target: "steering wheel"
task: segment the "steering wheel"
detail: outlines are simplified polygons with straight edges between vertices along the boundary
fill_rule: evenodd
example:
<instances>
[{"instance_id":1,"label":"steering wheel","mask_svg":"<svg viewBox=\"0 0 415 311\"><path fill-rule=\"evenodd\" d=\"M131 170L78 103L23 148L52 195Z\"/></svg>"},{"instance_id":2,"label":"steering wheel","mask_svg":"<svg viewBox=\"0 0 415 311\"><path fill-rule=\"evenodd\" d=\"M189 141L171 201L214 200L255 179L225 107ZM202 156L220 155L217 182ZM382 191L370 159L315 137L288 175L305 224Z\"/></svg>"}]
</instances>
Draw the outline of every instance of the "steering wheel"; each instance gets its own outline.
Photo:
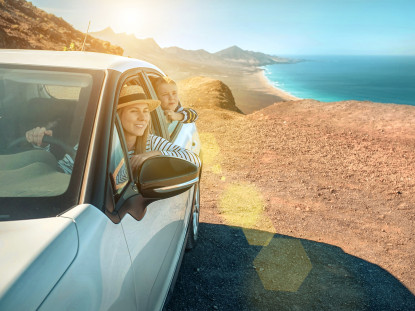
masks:
<instances>
[{"instance_id":1,"label":"steering wheel","mask_svg":"<svg viewBox=\"0 0 415 311\"><path fill-rule=\"evenodd\" d=\"M63 142L62 141L51 136L45 135L42 140L45 143L55 145L62 149L64 152L68 154L73 158L75 157L75 152L74 148ZM8 144L7 149L11 149L24 142L29 143L26 138L25 135L14 140Z\"/></svg>"}]
</instances>

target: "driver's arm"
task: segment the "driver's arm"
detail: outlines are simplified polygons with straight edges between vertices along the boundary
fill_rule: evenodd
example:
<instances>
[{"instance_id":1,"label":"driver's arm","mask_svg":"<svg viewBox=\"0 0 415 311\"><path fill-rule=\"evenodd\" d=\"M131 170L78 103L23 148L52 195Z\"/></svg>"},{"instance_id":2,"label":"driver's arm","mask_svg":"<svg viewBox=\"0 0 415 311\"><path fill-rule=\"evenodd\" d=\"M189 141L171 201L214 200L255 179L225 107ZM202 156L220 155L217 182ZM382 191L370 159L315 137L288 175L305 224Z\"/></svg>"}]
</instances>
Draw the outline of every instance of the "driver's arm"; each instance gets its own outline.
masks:
<instances>
[{"instance_id":1,"label":"driver's arm","mask_svg":"<svg viewBox=\"0 0 415 311\"><path fill-rule=\"evenodd\" d=\"M44 127L37 127L33 129L26 132L25 136L27 141L35 146L42 147L46 147L41 145L44 143L42 142L45 135L51 136L53 135L53 131Z\"/></svg>"},{"instance_id":2,"label":"driver's arm","mask_svg":"<svg viewBox=\"0 0 415 311\"><path fill-rule=\"evenodd\" d=\"M46 151L50 151L50 144L43 146L43 137L46 135L51 136L53 135L53 131L44 127L37 127L33 129L28 131L27 131L25 135L28 142L32 144L36 148L46 149ZM69 154L65 154L65 155L62 159L57 162L62 171L67 174L71 174L73 169L74 163L73 158ZM76 154L78 147L78 143L73 148Z\"/></svg>"}]
</instances>

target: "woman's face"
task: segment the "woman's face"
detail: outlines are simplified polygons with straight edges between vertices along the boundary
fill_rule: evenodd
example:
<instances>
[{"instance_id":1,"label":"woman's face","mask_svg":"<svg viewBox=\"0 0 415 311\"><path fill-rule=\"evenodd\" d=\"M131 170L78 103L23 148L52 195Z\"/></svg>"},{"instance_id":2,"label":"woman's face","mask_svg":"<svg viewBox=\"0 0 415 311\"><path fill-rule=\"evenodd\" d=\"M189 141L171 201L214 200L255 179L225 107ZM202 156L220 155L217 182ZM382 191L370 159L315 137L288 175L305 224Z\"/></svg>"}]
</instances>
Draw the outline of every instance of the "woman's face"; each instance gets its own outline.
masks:
<instances>
[{"instance_id":1,"label":"woman's face","mask_svg":"<svg viewBox=\"0 0 415 311\"><path fill-rule=\"evenodd\" d=\"M147 103L137 103L123 108L120 117L125 136L127 137L136 136L142 136L149 123L150 119L150 114L149 109Z\"/></svg>"}]
</instances>

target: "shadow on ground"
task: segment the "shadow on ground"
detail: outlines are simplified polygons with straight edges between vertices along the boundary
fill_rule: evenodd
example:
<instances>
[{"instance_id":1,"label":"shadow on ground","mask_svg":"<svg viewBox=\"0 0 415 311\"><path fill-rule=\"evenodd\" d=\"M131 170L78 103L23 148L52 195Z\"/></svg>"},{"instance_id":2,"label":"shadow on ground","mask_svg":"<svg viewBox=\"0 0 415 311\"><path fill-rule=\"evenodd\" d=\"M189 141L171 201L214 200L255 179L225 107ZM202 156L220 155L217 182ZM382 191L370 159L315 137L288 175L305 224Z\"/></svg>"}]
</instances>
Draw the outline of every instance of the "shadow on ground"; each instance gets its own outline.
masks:
<instances>
[{"instance_id":1,"label":"shadow on ground","mask_svg":"<svg viewBox=\"0 0 415 311\"><path fill-rule=\"evenodd\" d=\"M381 267L343 252L341 248L332 245L275 234L266 246L249 245L245 229L228 226L202 223L200 227L198 246L193 250L185 254L173 295L166 310L331 310L415 310L415 296L393 276ZM265 232L257 231L259 235Z\"/></svg>"}]
</instances>

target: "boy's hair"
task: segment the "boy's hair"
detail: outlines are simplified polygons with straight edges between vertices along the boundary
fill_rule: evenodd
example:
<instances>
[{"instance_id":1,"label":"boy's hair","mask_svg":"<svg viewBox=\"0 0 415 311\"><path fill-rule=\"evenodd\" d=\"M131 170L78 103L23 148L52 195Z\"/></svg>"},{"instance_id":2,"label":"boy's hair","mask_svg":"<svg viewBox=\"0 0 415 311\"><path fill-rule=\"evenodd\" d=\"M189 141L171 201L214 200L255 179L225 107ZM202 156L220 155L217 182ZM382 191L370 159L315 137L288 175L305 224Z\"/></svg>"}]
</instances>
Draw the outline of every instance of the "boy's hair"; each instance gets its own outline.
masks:
<instances>
[{"instance_id":1,"label":"boy's hair","mask_svg":"<svg viewBox=\"0 0 415 311\"><path fill-rule=\"evenodd\" d=\"M154 79L153 85L156 92L161 84L168 84L177 85L175 81L167 76L162 76L164 77L158 77Z\"/></svg>"}]
</instances>

